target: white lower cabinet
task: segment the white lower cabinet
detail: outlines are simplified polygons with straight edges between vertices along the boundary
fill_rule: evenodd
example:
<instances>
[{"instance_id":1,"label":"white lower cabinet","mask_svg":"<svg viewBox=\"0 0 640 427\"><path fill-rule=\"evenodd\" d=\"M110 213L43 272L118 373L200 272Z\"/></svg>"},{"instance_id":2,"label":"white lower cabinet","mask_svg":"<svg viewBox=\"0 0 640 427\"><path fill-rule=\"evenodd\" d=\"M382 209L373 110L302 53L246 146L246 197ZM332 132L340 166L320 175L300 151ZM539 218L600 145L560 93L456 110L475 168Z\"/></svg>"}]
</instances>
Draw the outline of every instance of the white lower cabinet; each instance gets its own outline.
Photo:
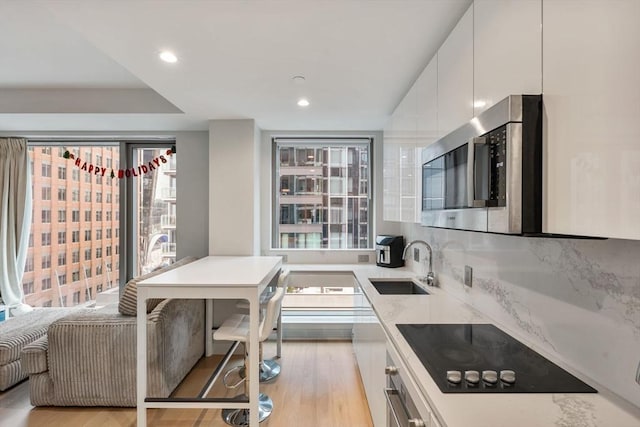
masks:
<instances>
[{"instance_id":1,"label":"white lower cabinet","mask_svg":"<svg viewBox=\"0 0 640 427\"><path fill-rule=\"evenodd\" d=\"M384 389L386 385L386 378L384 370L386 365L386 335L371 305L358 285L354 297L354 305L355 317L353 329L353 346L374 426L381 427L386 427L386 402L384 396Z\"/></svg>"}]
</instances>

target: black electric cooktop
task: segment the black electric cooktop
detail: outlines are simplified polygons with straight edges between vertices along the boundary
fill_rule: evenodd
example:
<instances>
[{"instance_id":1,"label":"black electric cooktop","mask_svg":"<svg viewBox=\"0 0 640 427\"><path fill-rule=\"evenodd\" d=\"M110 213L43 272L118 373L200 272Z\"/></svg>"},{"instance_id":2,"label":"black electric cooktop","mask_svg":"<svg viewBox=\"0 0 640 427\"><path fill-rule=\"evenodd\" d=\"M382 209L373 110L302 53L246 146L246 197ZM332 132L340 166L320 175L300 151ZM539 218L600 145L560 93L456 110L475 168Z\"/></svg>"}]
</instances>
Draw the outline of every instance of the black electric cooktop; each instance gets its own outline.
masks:
<instances>
[{"instance_id":1,"label":"black electric cooktop","mask_svg":"<svg viewBox=\"0 0 640 427\"><path fill-rule=\"evenodd\" d=\"M398 324L398 328L443 393L596 393L596 390L491 324Z\"/></svg>"}]
</instances>

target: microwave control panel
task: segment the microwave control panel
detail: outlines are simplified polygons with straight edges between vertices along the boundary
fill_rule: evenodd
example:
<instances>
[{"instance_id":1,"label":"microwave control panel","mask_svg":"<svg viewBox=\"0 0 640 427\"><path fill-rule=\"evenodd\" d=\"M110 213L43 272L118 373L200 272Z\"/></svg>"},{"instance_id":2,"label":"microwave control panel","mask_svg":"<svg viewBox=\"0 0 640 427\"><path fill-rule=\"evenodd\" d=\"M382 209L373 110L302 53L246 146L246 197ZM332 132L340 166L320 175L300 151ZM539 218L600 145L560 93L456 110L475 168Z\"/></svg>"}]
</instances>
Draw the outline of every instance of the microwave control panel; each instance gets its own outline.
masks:
<instances>
[{"instance_id":1,"label":"microwave control panel","mask_svg":"<svg viewBox=\"0 0 640 427\"><path fill-rule=\"evenodd\" d=\"M505 125L485 135L489 149L489 168L490 172L489 181L489 199L487 205L493 207L502 207L506 206L506 179L507 175L506 171L507 163L507 127Z\"/></svg>"}]
</instances>

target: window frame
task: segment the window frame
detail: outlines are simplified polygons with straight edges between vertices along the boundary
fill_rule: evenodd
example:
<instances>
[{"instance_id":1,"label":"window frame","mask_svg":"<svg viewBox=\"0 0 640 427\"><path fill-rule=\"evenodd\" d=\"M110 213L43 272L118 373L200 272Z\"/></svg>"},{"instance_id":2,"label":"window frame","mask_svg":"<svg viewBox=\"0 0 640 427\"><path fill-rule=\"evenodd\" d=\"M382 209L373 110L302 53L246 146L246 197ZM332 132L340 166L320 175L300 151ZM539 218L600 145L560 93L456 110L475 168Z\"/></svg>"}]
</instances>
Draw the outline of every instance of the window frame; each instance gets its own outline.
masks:
<instances>
[{"instance_id":1,"label":"window frame","mask_svg":"<svg viewBox=\"0 0 640 427\"><path fill-rule=\"evenodd\" d=\"M374 191L374 136L333 136L329 137L317 136L294 137L272 136L271 173L271 189L272 201L270 213L272 220L270 226L270 251L368 251L374 249L375 208ZM366 196L368 217L367 222L367 247L331 247L331 233L327 232L327 247L303 248L281 246L279 229L281 212L280 193L280 147L297 147L340 148L356 146L367 146L367 192ZM326 187L323 197L330 198L331 170L331 152L326 160L328 172L324 173L321 179L326 179ZM331 206L326 204L327 228L330 224ZM344 206L342 211L345 218L348 218L348 207ZM349 198L348 189L339 197ZM342 225L349 227L349 220L343 220ZM321 240L325 233L324 228L321 236ZM346 178L343 185L347 188ZM348 165L348 158L344 163Z\"/></svg>"}]
</instances>

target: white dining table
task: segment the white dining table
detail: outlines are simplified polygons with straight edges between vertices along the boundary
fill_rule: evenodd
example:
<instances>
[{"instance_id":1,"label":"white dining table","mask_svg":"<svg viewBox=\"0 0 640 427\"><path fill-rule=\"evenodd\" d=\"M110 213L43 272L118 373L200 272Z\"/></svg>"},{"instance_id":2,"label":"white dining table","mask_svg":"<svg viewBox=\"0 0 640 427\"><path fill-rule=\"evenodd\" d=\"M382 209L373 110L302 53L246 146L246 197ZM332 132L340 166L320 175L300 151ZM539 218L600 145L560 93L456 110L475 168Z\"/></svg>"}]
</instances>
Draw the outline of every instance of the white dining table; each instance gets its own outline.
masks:
<instances>
[{"instance_id":1,"label":"white dining table","mask_svg":"<svg viewBox=\"0 0 640 427\"><path fill-rule=\"evenodd\" d=\"M209 256L137 283L137 426L147 426L147 409L154 408L206 408L210 409L229 408L250 408L250 426L258 427L258 409L259 381L249 380L248 399L208 398L204 396L189 398L148 398L147 393L147 321L146 300L153 298L207 299L205 326L205 355L212 355L213 299L246 299L249 304L250 323L248 365L250 379L259 378L259 351L258 332L260 307L259 303L260 295L277 274L282 264L282 257L254 256Z\"/></svg>"}]
</instances>

